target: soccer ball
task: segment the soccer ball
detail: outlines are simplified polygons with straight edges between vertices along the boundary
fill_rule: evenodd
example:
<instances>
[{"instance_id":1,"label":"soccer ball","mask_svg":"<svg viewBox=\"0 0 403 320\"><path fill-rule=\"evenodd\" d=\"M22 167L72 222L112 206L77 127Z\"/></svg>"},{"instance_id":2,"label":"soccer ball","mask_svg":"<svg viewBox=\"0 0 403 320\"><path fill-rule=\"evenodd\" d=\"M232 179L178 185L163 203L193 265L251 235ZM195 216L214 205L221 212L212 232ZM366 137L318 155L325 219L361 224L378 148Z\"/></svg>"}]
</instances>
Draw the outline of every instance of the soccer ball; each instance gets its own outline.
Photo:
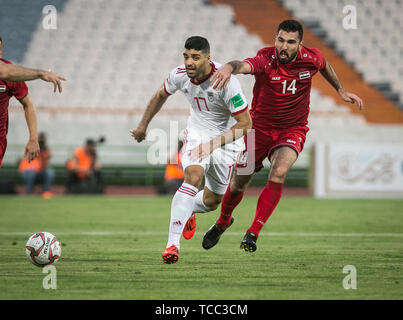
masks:
<instances>
[{"instance_id":1,"label":"soccer ball","mask_svg":"<svg viewBox=\"0 0 403 320\"><path fill-rule=\"evenodd\" d=\"M31 235L26 244L26 255L29 260L36 266L40 267L57 262L60 257L61 253L61 245L59 240L52 234L48 232L41 232Z\"/></svg>"}]
</instances>

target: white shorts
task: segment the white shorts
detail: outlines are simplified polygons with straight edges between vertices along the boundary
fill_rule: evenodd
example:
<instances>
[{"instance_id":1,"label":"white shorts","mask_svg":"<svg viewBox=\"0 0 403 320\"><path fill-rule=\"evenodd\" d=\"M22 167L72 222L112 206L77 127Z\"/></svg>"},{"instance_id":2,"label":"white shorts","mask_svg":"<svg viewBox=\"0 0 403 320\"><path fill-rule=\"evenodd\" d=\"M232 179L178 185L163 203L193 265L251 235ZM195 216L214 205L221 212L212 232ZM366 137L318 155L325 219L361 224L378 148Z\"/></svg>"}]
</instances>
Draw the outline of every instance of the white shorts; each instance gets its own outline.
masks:
<instances>
[{"instance_id":1,"label":"white shorts","mask_svg":"<svg viewBox=\"0 0 403 320\"><path fill-rule=\"evenodd\" d=\"M186 129L185 133L184 144L181 153L183 158L181 158L183 170L192 165L198 165L204 168L205 186L214 193L222 195L226 192L236 160L240 152L244 150L244 143L243 138L241 138L220 148L215 149L207 158L199 162L191 161L188 156L189 151L201 144L212 139L212 137L201 136L196 130Z\"/></svg>"}]
</instances>

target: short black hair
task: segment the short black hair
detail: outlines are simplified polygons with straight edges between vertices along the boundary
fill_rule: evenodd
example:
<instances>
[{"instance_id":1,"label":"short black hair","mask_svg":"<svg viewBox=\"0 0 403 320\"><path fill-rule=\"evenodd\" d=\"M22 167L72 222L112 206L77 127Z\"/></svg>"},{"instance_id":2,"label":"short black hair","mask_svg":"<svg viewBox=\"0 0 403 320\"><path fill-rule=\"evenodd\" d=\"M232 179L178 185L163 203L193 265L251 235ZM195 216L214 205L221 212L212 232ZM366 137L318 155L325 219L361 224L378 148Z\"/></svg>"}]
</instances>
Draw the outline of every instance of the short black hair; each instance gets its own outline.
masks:
<instances>
[{"instance_id":1,"label":"short black hair","mask_svg":"<svg viewBox=\"0 0 403 320\"><path fill-rule=\"evenodd\" d=\"M204 53L210 53L210 47L209 43L207 39L200 36L192 36L187 39L185 43L185 49L190 50L192 49L201 51Z\"/></svg>"},{"instance_id":2,"label":"short black hair","mask_svg":"<svg viewBox=\"0 0 403 320\"><path fill-rule=\"evenodd\" d=\"M3 42L2 37L0 35L0 42L4 43Z\"/></svg>"},{"instance_id":3,"label":"short black hair","mask_svg":"<svg viewBox=\"0 0 403 320\"><path fill-rule=\"evenodd\" d=\"M300 41L302 41L303 37L303 28L300 22L299 22L295 20L285 20L279 24L277 31L277 35L281 29L287 32L298 32Z\"/></svg>"}]
</instances>

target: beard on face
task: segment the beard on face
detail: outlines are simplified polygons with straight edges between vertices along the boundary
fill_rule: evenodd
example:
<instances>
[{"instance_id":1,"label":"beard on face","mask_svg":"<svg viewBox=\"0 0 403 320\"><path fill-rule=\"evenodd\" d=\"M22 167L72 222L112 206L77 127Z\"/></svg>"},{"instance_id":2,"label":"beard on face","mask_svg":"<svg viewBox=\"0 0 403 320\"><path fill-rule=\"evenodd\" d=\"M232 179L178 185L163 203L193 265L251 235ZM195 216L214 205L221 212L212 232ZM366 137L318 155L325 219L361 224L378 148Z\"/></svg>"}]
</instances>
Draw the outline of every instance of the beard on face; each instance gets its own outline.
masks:
<instances>
[{"instance_id":1,"label":"beard on face","mask_svg":"<svg viewBox=\"0 0 403 320\"><path fill-rule=\"evenodd\" d=\"M189 78L195 78L198 74L198 70L195 68L186 68L186 72ZM193 73L189 74L189 71Z\"/></svg>"},{"instance_id":2,"label":"beard on face","mask_svg":"<svg viewBox=\"0 0 403 320\"><path fill-rule=\"evenodd\" d=\"M286 64L293 60L296 56L298 54L298 50L290 56L288 54L285 50L280 51L280 53L276 48L276 53L278 61L282 64ZM280 58L280 54L282 53L285 54L287 58Z\"/></svg>"},{"instance_id":3,"label":"beard on face","mask_svg":"<svg viewBox=\"0 0 403 320\"><path fill-rule=\"evenodd\" d=\"M191 67L186 67L186 72L189 78L194 79L196 79L203 75L205 72L207 67L208 66L203 64L196 67L197 66ZM189 72L190 71L193 73L189 74Z\"/></svg>"}]
</instances>

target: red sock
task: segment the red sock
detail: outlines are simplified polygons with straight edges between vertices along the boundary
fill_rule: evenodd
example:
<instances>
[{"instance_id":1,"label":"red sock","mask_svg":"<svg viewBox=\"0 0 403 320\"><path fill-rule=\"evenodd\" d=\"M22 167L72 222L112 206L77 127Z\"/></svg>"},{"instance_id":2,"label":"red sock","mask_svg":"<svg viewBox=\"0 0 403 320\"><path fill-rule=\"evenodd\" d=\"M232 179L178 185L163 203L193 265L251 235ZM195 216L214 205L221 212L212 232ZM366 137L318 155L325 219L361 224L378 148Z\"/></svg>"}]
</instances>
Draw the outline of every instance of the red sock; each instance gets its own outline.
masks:
<instances>
[{"instance_id":1,"label":"red sock","mask_svg":"<svg viewBox=\"0 0 403 320\"><path fill-rule=\"evenodd\" d=\"M232 213L236 206L240 203L242 199L244 194L243 192L238 194L233 194L230 192L230 188L228 185L228 187L222 201L220 217L217 221L217 224L220 228L225 229L228 225L230 222L230 218L231 220Z\"/></svg>"},{"instance_id":2,"label":"red sock","mask_svg":"<svg viewBox=\"0 0 403 320\"><path fill-rule=\"evenodd\" d=\"M261 193L258 199L256 212L254 220L251 226L246 232L253 232L257 236L272 213L276 207L280 199L282 194L283 184L269 181L264 188Z\"/></svg>"}]
</instances>

